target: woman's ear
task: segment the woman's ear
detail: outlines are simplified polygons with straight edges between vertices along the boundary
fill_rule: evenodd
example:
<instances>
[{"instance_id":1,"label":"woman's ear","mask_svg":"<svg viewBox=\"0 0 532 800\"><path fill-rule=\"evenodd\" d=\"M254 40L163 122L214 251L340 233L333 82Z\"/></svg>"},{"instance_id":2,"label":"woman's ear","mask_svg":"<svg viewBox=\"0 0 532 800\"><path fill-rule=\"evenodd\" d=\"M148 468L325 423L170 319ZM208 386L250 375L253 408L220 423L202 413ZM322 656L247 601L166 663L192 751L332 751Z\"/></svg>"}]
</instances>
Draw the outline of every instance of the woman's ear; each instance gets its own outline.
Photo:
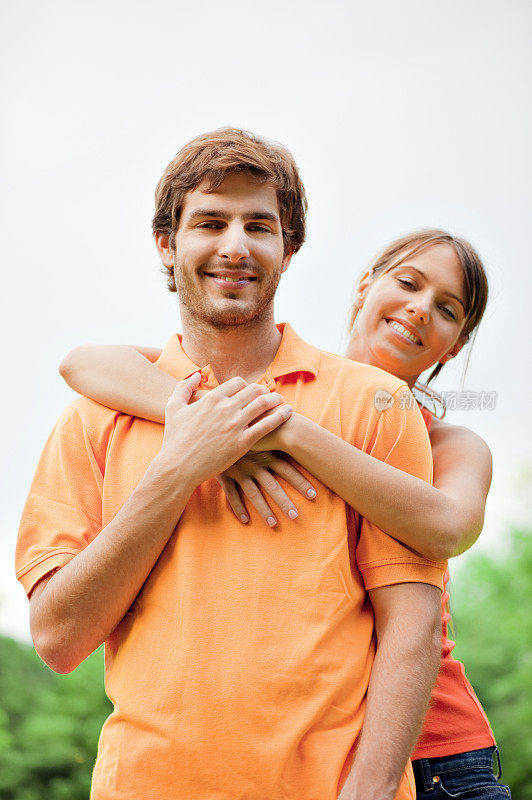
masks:
<instances>
[{"instance_id":1,"label":"woman's ear","mask_svg":"<svg viewBox=\"0 0 532 800\"><path fill-rule=\"evenodd\" d=\"M453 358L458 354L469 339L469 334L461 334L457 341L451 349L441 358L440 357L439 363L443 365Z\"/></svg>"},{"instance_id":2,"label":"woman's ear","mask_svg":"<svg viewBox=\"0 0 532 800\"><path fill-rule=\"evenodd\" d=\"M355 300L355 304L360 311L364 304L365 299L370 283L370 272L366 271L360 280L356 291Z\"/></svg>"}]
</instances>

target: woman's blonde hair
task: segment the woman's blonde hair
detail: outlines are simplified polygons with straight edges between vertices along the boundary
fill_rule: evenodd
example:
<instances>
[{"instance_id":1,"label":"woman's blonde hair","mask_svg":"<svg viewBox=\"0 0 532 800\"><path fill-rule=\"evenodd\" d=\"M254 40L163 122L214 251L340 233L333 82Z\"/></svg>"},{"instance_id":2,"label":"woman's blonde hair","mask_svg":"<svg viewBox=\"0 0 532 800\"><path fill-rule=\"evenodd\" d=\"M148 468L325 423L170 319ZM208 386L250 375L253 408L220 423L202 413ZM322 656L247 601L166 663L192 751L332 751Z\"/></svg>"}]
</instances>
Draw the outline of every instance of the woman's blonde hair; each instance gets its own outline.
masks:
<instances>
[{"instance_id":1,"label":"woman's blonde hair","mask_svg":"<svg viewBox=\"0 0 532 800\"><path fill-rule=\"evenodd\" d=\"M399 265L411 257L428 248L438 244L447 244L453 248L461 264L464 276L465 302L465 319L462 333L469 336L474 332L481 320L485 310L488 298L488 281L483 264L477 252L468 241L440 229L426 229L413 232L391 242L375 259L369 270L369 281L374 280L380 275ZM441 400L436 393L428 389L428 384L436 378L444 364L438 363L432 371L425 384L416 384L416 388L426 393L434 400ZM350 334L355 324L359 309L355 301L350 311L348 327Z\"/></svg>"}]
</instances>

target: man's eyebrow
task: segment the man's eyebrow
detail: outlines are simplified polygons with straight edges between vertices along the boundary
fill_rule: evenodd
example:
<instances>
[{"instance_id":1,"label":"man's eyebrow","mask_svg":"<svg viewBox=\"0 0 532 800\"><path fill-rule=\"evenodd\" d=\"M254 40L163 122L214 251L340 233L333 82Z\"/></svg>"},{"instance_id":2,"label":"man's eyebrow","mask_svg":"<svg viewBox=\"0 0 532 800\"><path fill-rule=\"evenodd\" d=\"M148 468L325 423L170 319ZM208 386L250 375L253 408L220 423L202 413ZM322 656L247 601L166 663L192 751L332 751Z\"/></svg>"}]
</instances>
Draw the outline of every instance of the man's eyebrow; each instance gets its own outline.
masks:
<instances>
[{"instance_id":1,"label":"man's eyebrow","mask_svg":"<svg viewBox=\"0 0 532 800\"><path fill-rule=\"evenodd\" d=\"M229 215L225 212L221 210L213 208L197 208L190 213L190 218L193 219L205 217L213 217L225 219L229 219Z\"/></svg>"},{"instance_id":2,"label":"man's eyebrow","mask_svg":"<svg viewBox=\"0 0 532 800\"><path fill-rule=\"evenodd\" d=\"M204 207L195 209L189 214L189 219L207 218L206 217L228 220L232 217L227 212L220 209ZM246 219L263 220L274 222L279 222L279 217L271 212L264 210L254 210L249 212L245 212L242 216Z\"/></svg>"},{"instance_id":3,"label":"man's eyebrow","mask_svg":"<svg viewBox=\"0 0 532 800\"><path fill-rule=\"evenodd\" d=\"M397 264L397 268L406 267L414 271L426 280L426 276L423 271L407 263L403 263L398 265ZM450 291L444 290L444 294L456 300L463 308L466 313L465 303L462 299Z\"/></svg>"},{"instance_id":4,"label":"man's eyebrow","mask_svg":"<svg viewBox=\"0 0 532 800\"><path fill-rule=\"evenodd\" d=\"M279 222L279 216L271 212L264 210L257 210L245 215L246 218L257 220L264 220L274 222Z\"/></svg>"}]
</instances>

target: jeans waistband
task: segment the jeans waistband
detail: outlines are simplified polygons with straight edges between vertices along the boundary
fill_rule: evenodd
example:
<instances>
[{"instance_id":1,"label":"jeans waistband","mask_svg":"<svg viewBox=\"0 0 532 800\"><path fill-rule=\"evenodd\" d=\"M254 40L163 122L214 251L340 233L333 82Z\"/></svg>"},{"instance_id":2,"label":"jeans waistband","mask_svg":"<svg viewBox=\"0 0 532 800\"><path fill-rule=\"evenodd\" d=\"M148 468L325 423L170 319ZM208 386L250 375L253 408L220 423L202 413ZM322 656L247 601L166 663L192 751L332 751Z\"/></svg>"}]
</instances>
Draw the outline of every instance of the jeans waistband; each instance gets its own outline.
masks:
<instances>
[{"instance_id":1,"label":"jeans waistband","mask_svg":"<svg viewBox=\"0 0 532 800\"><path fill-rule=\"evenodd\" d=\"M493 769L493 760L495 756L498 769L497 780L501 775L501 768L499 752L495 746L483 749L465 752L454 755L435 758L426 758L418 759L412 762L414 773L417 783L421 785L425 791L434 787L433 777L451 772L455 773L460 770L467 771L478 769Z\"/></svg>"}]
</instances>

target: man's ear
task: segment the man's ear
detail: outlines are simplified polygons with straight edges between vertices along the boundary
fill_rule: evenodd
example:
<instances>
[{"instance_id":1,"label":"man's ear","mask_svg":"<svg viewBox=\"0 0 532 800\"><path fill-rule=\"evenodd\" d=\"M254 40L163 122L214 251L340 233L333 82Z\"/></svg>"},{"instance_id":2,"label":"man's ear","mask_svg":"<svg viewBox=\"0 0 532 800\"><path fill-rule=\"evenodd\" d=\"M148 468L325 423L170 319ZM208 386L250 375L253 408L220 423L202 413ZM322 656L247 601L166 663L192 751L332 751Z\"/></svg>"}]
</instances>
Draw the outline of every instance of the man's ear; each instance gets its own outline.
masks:
<instances>
[{"instance_id":1,"label":"man's ear","mask_svg":"<svg viewBox=\"0 0 532 800\"><path fill-rule=\"evenodd\" d=\"M370 283L370 272L366 271L360 280L356 291L355 300L355 304L359 310L362 309L365 299Z\"/></svg>"},{"instance_id":2,"label":"man's ear","mask_svg":"<svg viewBox=\"0 0 532 800\"><path fill-rule=\"evenodd\" d=\"M440 357L439 363L444 364L453 358L458 354L469 339L469 334L461 334L457 341L451 349L441 358Z\"/></svg>"},{"instance_id":3,"label":"man's ear","mask_svg":"<svg viewBox=\"0 0 532 800\"><path fill-rule=\"evenodd\" d=\"M286 252L283 258L282 265L282 273L283 273L287 270L293 255L293 251L290 247Z\"/></svg>"},{"instance_id":4,"label":"man's ear","mask_svg":"<svg viewBox=\"0 0 532 800\"><path fill-rule=\"evenodd\" d=\"M173 268L174 264L174 252L170 244L170 240L171 234L167 234L159 232L155 232L155 241L162 263L169 268Z\"/></svg>"}]
</instances>

